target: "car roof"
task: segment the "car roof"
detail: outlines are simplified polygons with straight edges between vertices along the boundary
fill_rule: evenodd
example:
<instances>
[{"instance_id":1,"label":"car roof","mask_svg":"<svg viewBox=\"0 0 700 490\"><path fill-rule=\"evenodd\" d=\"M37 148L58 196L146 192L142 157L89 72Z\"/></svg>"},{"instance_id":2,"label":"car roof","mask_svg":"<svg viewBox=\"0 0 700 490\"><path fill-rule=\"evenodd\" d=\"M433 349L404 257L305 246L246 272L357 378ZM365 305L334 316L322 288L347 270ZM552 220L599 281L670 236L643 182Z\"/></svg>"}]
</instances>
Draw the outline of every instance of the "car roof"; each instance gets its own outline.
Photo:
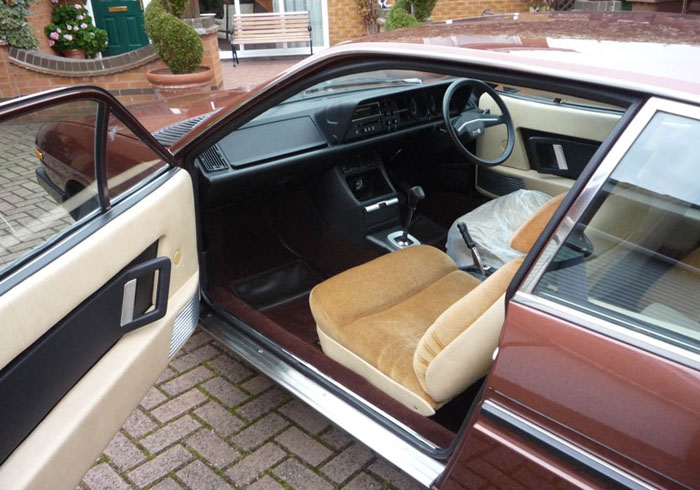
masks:
<instances>
[{"instance_id":1,"label":"car roof","mask_svg":"<svg viewBox=\"0 0 700 490\"><path fill-rule=\"evenodd\" d=\"M367 43L377 44L374 49L403 51L407 44L417 53L433 52L437 56L467 58L481 64L519 67L525 70L596 82L700 103L700 16L658 13L596 12L552 12L548 13L526 13L488 16L435 23L376 34L342 44L339 48L351 51Z\"/></svg>"}]
</instances>

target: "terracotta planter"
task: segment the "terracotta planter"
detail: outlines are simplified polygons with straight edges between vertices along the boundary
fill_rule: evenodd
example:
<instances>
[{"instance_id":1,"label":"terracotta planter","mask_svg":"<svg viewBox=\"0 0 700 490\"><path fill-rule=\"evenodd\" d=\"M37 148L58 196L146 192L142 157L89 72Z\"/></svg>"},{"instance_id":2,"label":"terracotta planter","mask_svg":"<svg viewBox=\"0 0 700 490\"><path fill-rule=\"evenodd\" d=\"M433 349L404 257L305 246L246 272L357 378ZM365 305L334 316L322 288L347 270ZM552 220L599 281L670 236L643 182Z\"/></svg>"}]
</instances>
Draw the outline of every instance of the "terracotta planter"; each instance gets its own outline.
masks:
<instances>
[{"instance_id":1,"label":"terracotta planter","mask_svg":"<svg viewBox=\"0 0 700 490\"><path fill-rule=\"evenodd\" d=\"M62 55L67 58L80 59L85 59L85 50L83 49L70 49L72 50L67 50L62 52Z\"/></svg>"},{"instance_id":2,"label":"terracotta planter","mask_svg":"<svg viewBox=\"0 0 700 490\"><path fill-rule=\"evenodd\" d=\"M155 89L158 94L167 95L176 95L204 91L209 90L213 76L213 70L207 66L200 66L199 71L188 74L172 74L168 68L161 68L149 71L146 74L148 80Z\"/></svg>"}]
</instances>

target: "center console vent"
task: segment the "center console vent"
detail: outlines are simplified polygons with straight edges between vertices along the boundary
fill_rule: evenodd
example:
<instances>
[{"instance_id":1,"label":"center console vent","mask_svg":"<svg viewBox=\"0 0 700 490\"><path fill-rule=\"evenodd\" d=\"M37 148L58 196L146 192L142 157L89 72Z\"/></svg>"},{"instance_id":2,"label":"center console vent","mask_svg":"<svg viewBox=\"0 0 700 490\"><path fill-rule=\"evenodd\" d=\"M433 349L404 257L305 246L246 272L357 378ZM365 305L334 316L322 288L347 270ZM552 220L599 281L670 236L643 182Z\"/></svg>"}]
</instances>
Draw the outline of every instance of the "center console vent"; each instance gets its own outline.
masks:
<instances>
[{"instance_id":1,"label":"center console vent","mask_svg":"<svg viewBox=\"0 0 700 490\"><path fill-rule=\"evenodd\" d=\"M213 172L228 169L228 165L221 154L220 150L218 149L217 145L213 145L202 153L199 157L200 162L207 172Z\"/></svg>"}]
</instances>

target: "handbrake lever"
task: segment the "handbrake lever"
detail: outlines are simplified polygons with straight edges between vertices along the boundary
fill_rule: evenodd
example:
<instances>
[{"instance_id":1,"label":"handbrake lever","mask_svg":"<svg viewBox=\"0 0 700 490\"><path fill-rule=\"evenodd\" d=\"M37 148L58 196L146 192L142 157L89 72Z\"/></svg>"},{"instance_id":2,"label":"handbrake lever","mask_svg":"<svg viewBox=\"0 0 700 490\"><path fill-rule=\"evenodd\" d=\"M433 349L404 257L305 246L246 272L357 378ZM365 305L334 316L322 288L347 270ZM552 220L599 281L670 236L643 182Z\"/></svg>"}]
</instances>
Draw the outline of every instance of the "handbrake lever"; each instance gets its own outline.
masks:
<instances>
[{"instance_id":1,"label":"handbrake lever","mask_svg":"<svg viewBox=\"0 0 700 490\"><path fill-rule=\"evenodd\" d=\"M467 224L461 221L457 223L457 227L466 245L469 249L471 253L474 264L479 270L480 274L484 276L487 275L477 247L475 243L468 230Z\"/></svg>"}]
</instances>

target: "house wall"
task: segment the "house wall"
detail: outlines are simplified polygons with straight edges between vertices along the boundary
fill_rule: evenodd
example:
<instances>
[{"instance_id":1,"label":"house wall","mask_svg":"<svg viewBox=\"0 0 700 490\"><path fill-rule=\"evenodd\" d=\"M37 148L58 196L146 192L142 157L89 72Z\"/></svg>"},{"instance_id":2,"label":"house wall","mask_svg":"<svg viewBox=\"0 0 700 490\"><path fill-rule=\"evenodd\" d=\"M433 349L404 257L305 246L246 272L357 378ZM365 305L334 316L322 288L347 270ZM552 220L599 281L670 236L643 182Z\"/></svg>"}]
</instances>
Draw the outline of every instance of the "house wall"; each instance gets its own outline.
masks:
<instances>
[{"instance_id":1,"label":"house wall","mask_svg":"<svg viewBox=\"0 0 700 490\"><path fill-rule=\"evenodd\" d=\"M434 9L432 15L433 21L441 21L481 15L488 8L491 12L498 13L524 12L528 10L532 0L439 0ZM332 45L366 35L365 30L358 12L357 0L328 0L328 8L330 35L330 44Z\"/></svg>"},{"instance_id":2,"label":"house wall","mask_svg":"<svg viewBox=\"0 0 700 490\"><path fill-rule=\"evenodd\" d=\"M38 49L43 52L52 54L56 53L48 45L48 39L44 32L44 27L52 22L52 12L54 4L53 4L48 0L37 0L30 5L30 13L27 17L27 21L38 41Z\"/></svg>"}]
</instances>

